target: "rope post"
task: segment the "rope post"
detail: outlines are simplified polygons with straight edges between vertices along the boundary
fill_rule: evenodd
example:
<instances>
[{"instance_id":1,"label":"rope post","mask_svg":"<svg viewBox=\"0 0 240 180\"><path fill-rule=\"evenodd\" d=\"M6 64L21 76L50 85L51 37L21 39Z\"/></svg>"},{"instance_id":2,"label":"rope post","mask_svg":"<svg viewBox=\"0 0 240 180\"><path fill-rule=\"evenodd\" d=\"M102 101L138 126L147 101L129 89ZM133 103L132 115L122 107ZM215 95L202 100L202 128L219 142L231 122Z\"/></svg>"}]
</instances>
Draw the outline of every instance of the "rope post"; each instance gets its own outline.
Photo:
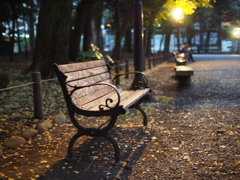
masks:
<instances>
[{"instance_id":1,"label":"rope post","mask_svg":"<svg viewBox=\"0 0 240 180\"><path fill-rule=\"evenodd\" d=\"M158 63L158 60L156 54L154 54L155 61L155 65L159 64Z\"/></svg>"},{"instance_id":2,"label":"rope post","mask_svg":"<svg viewBox=\"0 0 240 180\"><path fill-rule=\"evenodd\" d=\"M116 61L116 67L115 71L117 75L116 80L116 85L120 85L120 76L117 74L120 74L120 70L119 61Z\"/></svg>"},{"instance_id":3,"label":"rope post","mask_svg":"<svg viewBox=\"0 0 240 180\"><path fill-rule=\"evenodd\" d=\"M39 72L34 72L32 75L33 83L34 81L33 86L33 90L34 106L34 117L39 119L43 119L44 117L43 112L42 95L41 78L41 73Z\"/></svg>"},{"instance_id":4,"label":"rope post","mask_svg":"<svg viewBox=\"0 0 240 180\"><path fill-rule=\"evenodd\" d=\"M156 64L156 60L154 54L153 56L153 65L155 68Z\"/></svg>"},{"instance_id":5,"label":"rope post","mask_svg":"<svg viewBox=\"0 0 240 180\"><path fill-rule=\"evenodd\" d=\"M151 59L148 55L148 69L151 69Z\"/></svg>"},{"instance_id":6,"label":"rope post","mask_svg":"<svg viewBox=\"0 0 240 180\"><path fill-rule=\"evenodd\" d=\"M126 58L125 72L126 74L125 79L129 79L129 73L128 75L129 71L129 62Z\"/></svg>"}]
</instances>

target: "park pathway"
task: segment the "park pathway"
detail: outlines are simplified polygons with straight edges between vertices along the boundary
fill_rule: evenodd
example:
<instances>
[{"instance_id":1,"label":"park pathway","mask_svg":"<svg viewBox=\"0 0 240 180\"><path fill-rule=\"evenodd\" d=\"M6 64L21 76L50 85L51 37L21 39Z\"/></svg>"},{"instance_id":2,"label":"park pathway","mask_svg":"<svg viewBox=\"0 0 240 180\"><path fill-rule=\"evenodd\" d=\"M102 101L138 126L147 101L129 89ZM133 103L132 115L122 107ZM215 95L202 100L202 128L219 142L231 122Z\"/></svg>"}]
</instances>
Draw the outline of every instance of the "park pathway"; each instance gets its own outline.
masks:
<instances>
[{"instance_id":1,"label":"park pathway","mask_svg":"<svg viewBox=\"0 0 240 180\"><path fill-rule=\"evenodd\" d=\"M76 130L69 122L38 135L23 146L14 151L9 151L9 162L1 166L0 180L11 179L58 180L173 180L177 179L186 180L224 180L229 179L238 180L240 176L240 55L197 55L193 54L196 62L186 64L194 69L191 85L186 87L179 87L174 77L174 70L175 62L171 60L146 71L152 91L152 97L142 105L149 117L148 129L142 126L142 116L131 110L126 116L121 116L110 133L117 141L121 151L121 162L115 163L113 158L114 152L111 144L102 138L90 138L84 137L78 140L79 144L75 151L78 162L67 162L62 159L66 156L67 144ZM5 159L0 159L0 162L8 160L4 154Z\"/></svg>"},{"instance_id":2,"label":"park pathway","mask_svg":"<svg viewBox=\"0 0 240 180\"><path fill-rule=\"evenodd\" d=\"M187 64L194 69L194 73L191 86L187 87L178 87L174 79L172 70L174 66L174 63L169 62L157 67L149 74L150 82L150 87L152 87L155 99L160 99L155 104L158 110L152 124L152 133L155 138L147 146L130 176L130 179L189 179L193 180L202 179L238 179L240 176L240 113L240 55L194 55L196 62Z\"/></svg>"},{"instance_id":3,"label":"park pathway","mask_svg":"<svg viewBox=\"0 0 240 180\"><path fill-rule=\"evenodd\" d=\"M147 129L142 129L141 118L133 119L118 120L116 128L111 132L118 141L121 149L121 162L117 164L105 157L99 158L105 153L94 154L94 161L88 159L91 152L85 150L81 156L80 161L72 166L79 174L72 173L68 174L61 172L61 176L59 176L60 171L59 166L52 167L52 171L48 171L41 179L59 179L94 179L141 180L172 180L176 179L189 180L221 180L232 179L237 180L240 176L240 96L240 55L194 55L196 62L187 64L194 69L191 86L185 87L179 87L174 77L174 69L175 63L172 61L166 62L146 71L152 91L153 97L143 106L149 115L149 125Z\"/></svg>"}]
</instances>

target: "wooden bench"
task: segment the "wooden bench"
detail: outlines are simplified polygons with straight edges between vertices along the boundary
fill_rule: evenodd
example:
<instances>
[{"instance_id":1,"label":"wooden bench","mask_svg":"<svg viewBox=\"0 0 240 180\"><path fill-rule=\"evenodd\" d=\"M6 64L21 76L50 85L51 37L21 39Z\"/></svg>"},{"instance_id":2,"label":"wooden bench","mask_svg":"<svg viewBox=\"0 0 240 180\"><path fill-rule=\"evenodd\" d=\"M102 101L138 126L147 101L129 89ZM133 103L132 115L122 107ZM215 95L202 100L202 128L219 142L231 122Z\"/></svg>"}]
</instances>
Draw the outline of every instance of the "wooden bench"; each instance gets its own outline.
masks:
<instances>
[{"instance_id":1,"label":"wooden bench","mask_svg":"<svg viewBox=\"0 0 240 180\"><path fill-rule=\"evenodd\" d=\"M111 77L110 68L105 62L104 60L97 60L95 61L84 62L61 65L54 64L53 66L61 87L66 103L71 121L77 129L77 133L72 138L69 143L68 150L68 158L65 160L75 160L72 153L74 142L80 137L84 135L95 137L102 136L109 140L113 144L115 151L115 159L119 161L120 155L120 151L116 141L109 135L109 131L113 128L118 116L126 113L127 109L132 108L138 109L143 114L143 125L146 126L148 122L146 112L139 106L145 96L151 91L147 84L148 82L146 76L140 72L135 72L140 74L142 81L135 90L120 90L115 86ZM96 128L86 128L81 125L81 121L77 121L75 114L86 116L98 117L105 116L109 117L109 120Z\"/></svg>"},{"instance_id":2,"label":"wooden bench","mask_svg":"<svg viewBox=\"0 0 240 180\"><path fill-rule=\"evenodd\" d=\"M188 85L186 86L190 85L191 81L191 76L194 75L194 72L192 68L188 66L180 65L181 66L176 66L175 69L175 73L177 81L178 79L179 85Z\"/></svg>"},{"instance_id":3,"label":"wooden bench","mask_svg":"<svg viewBox=\"0 0 240 180\"><path fill-rule=\"evenodd\" d=\"M184 57L184 53L180 53L176 51L172 53L177 66L180 65L186 65L187 61L188 60Z\"/></svg>"}]
</instances>

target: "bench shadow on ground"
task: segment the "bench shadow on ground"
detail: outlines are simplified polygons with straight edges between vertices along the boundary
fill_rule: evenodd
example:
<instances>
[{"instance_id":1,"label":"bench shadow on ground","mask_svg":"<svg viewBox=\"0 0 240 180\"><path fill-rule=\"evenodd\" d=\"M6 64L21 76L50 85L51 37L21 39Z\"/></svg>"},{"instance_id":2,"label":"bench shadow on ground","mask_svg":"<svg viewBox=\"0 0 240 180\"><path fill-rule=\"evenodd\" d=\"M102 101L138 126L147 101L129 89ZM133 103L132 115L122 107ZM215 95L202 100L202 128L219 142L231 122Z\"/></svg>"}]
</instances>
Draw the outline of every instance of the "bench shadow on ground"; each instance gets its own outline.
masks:
<instances>
[{"instance_id":1,"label":"bench shadow on ground","mask_svg":"<svg viewBox=\"0 0 240 180\"><path fill-rule=\"evenodd\" d=\"M118 120L115 127L111 130L110 134L117 142L120 147L120 152L121 156L119 162L115 162L114 157L114 149L111 143L103 137L99 137L91 138L84 136L78 139L75 144L74 149L74 155L78 160L75 162L68 162L63 159L57 162L49 168L50 169L40 176L40 180L53 180L84 179L97 179L127 179L132 174L134 166L137 166L139 160L141 160L146 154L145 150L152 139L152 138L157 131L153 130L149 131L144 129L142 123L142 117L136 118L131 119L132 117L129 118L132 120ZM173 93L179 97L182 93L180 92L193 87L186 87L178 86L176 82L171 82L171 85L168 84L162 92L170 92L171 95ZM155 103L160 101L153 97L149 97L148 103ZM171 73L173 69L172 67L168 67L167 72ZM67 153L67 146L66 148L66 155Z\"/></svg>"},{"instance_id":2,"label":"bench shadow on ground","mask_svg":"<svg viewBox=\"0 0 240 180\"><path fill-rule=\"evenodd\" d=\"M46 172L38 179L44 180L48 180L52 179L56 180L81 179L125 179L131 175L133 166L137 164L142 155L145 148L151 141L154 131L146 131L143 126L140 119L139 123L133 122L135 124L131 124L131 122L126 121L123 125L120 120L120 124L116 123L117 127L115 127L111 130L110 134L117 142L120 148L120 155L121 153L120 161L115 162L114 155L114 149L111 143L103 137L97 137L91 138L83 136L77 140L74 146L74 155L78 160L75 162L68 162L63 159L57 162ZM66 155L67 153L67 147L66 149Z\"/></svg>"}]
</instances>

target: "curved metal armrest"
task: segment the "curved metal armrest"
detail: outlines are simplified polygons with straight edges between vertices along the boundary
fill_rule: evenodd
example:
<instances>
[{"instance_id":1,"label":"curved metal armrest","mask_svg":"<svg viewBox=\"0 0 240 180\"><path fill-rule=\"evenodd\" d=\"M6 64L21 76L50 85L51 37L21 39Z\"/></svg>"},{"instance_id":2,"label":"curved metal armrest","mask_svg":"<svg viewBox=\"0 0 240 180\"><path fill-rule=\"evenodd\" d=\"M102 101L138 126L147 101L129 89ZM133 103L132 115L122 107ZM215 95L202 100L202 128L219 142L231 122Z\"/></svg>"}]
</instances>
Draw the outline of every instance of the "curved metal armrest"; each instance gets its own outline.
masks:
<instances>
[{"instance_id":1,"label":"curved metal armrest","mask_svg":"<svg viewBox=\"0 0 240 180\"><path fill-rule=\"evenodd\" d=\"M144 77L143 82L144 89L145 88L149 87L148 86L148 78L147 77L143 72L139 71L132 71L134 72L130 72L121 74L116 74L110 73L116 76L113 78L113 83L117 77L120 76L130 74L140 74Z\"/></svg>"},{"instance_id":2,"label":"curved metal armrest","mask_svg":"<svg viewBox=\"0 0 240 180\"><path fill-rule=\"evenodd\" d=\"M112 108L114 108L115 107L119 107L119 106L121 99L120 94L117 88L113 85L109 83L97 83L93 84L85 86L72 86L68 84L67 84L68 86L73 88L74 89L70 92L70 96L72 96L73 93L78 90L81 89L93 86L98 86L100 85L109 86L116 92L118 99L118 100L115 106L113 107ZM111 108L110 106L109 107L108 102L112 103L113 101L112 99L108 98L107 97L105 104L106 105L99 105L99 109L101 110L103 109L102 106L104 106L110 108Z\"/></svg>"}]
</instances>

